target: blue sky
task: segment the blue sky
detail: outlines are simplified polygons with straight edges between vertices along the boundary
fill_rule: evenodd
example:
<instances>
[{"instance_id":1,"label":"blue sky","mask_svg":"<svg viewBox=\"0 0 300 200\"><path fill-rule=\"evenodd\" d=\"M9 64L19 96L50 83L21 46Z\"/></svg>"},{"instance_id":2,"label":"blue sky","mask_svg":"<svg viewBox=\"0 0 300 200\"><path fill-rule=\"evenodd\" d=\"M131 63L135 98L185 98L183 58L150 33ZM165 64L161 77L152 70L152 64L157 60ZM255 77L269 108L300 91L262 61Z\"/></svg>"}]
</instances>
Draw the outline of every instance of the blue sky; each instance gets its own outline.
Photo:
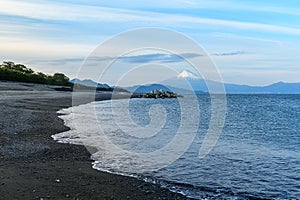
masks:
<instances>
[{"instance_id":1,"label":"blue sky","mask_svg":"<svg viewBox=\"0 0 300 200\"><path fill-rule=\"evenodd\" d=\"M119 33L137 28L154 27L177 31L189 37L201 45L211 57L218 68L224 82L257 85L267 85L278 81L293 82L300 82L300 1L295 0L285 1L248 1L226 0L219 1L215 0L210 1L194 0L175 0L171 1L153 0L128 1L120 0L102 1L66 0L54 0L50 1L42 0L1 0L0 13L0 48L2 60L10 60L26 64L36 70L47 73L62 72L72 77L76 77L83 60L101 43ZM167 56L171 64L184 67L181 60L173 56ZM90 72L85 74L82 78L94 78L95 70L91 68ZM145 63L151 58L158 59L152 54L132 58L146 58ZM197 52L185 52L193 54ZM139 59L138 63L144 61Z\"/></svg>"}]
</instances>

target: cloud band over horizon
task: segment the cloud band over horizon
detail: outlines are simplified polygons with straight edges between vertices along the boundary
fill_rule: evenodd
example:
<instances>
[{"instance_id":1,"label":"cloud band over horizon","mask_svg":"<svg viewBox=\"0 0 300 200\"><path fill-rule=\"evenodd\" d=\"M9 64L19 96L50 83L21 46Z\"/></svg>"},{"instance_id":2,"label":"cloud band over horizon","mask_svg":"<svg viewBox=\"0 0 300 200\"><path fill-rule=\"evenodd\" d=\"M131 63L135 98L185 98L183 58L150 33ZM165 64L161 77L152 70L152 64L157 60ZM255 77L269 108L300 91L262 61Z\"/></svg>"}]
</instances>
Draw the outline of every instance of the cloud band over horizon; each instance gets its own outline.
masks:
<instances>
[{"instance_id":1,"label":"cloud band over horizon","mask_svg":"<svg viewBox=\"0 0 300 200\"><path fill-rule=\"evenodd\" d=\"M275 1L271 4L267 1L239 2L232 0L219 1L177 0L171 2L161 1L152 2L150 6L147 1L125 3L121 0L116 0L108 2L89 2L78 0L32 1L2 0L0 10L0 49L2 53L2 60L11 60L31 64L40 71L51 73L59 70L71 76L75 75L79 64L98 44L117 34L132 29L146 27L155 27L169 29L183 33L203 46L217 65L224 79L228 82L258 84L265 84L277 81L299 82L300 72L299 65L300 59L297 53L300 49L300 2L292 1L288 4L281 1ZM172 55L161 55L152 54L118 58L125 62L138 63L147 63L153 60L169 63L174 62L180 62L180 58ZM264 79L271 71L275 76ZM276 62L271 60L276 58Z\"/></svg>"}]
</instances>

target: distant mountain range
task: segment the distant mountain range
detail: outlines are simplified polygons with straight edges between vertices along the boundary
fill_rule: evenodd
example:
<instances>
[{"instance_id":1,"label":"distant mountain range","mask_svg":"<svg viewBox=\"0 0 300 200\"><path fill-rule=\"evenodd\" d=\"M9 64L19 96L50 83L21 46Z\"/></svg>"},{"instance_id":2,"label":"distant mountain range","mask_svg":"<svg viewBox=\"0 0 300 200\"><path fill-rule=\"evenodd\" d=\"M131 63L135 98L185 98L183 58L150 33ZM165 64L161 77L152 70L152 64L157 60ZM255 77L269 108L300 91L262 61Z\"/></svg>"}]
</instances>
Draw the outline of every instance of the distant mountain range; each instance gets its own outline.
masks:
<instances>
[{"instance_id":1,"label":"distant mountain range","mask_svg":"<svg viewBox=\"0 0 300 200\"><path fill-rule=\"evenodd\" d=\"M74 84L78 84L90 87L92 87L97 88L95 87L102 88L109 88L111 87L107 84L105 84L97 83L89 79L81 80L76 78L69 81Z\"/></svg>"},{"instance_id":2,"label":"distant mountain range","mask_svg":"<svg viewBox=\"0 0 300 200\"><path fill-rule=\"evenodd\" d=\"M266 86L253 86L245 85L233 84L223 83L226 93L233 94L300 94L300 83L289 83L279 82ZM212 88L216 88L221 87L222 83L210 80L205 80L199 77L195 74L187 70L185 70L176 77L161 82L161 84L184 89L187 90L202 91L208 93L209 91L206 83L212 87Z\"/></svg>"},{"instance_id":3,"label":"distant mountain range","mask_svg":"<svg viewBox=\"0 0 300 200\"><path fill-rule=\"evenodd\" d=\"M142 85L138 85L130 87L126 87L122 88L134 93L144 93L149 92L152 90L158 90L171 91L180 94L185 94L194 93L198 94L209 93L208 89L207 84L211 87L215 88L219 88L222 84L222 83L210 80L206 80L206 81L190 71L184 70L179 74L175 77L166 80L159 83ZM223 83L226 93L231 94L300 94L300 83L289 83L280 82L265 86L254 86ZM84 80L74 79L70 81L70 82L92 87L111 88L117 88L106 84L97 83L91 80Z\"/></svg>"},{"instance_id":4,"label":"distant mountain range","mask_svg":"<svg viewBox=\"0 0 300 200\"><path fill-rule=\"evenodd\" d=\"M74 84L73 91L75 88L75 91L96 91L100 92L107 91L112 92L110 91L125 92L127 93L130 92L120 87L112 87L107 84L97 83L89 79L82 80L78 79L73 79L69 81Z\"/></svg>"}]
</instances>

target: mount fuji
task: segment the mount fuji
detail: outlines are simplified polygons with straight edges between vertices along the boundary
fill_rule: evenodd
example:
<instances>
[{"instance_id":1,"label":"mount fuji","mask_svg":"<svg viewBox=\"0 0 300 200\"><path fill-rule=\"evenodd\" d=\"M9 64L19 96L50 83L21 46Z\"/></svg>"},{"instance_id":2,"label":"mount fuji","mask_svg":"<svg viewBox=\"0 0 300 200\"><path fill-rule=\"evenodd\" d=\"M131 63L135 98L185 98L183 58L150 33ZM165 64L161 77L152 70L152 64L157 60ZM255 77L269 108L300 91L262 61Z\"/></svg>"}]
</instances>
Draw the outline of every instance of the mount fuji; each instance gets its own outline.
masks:
<instances>
[{"instance_id":1,"label":"mount fuji","mask_svg":"<svg viewBox=\"0 0 300 200\"><path fill-rule=\"evenodd\" d=\"M199 79L201 78L192 72L188 70L184 70L179 74L178 73L177 78L193 79Z\"/></svg>"},{"instance_id":2,"label":"mount fuji","mask_svg":"<svg viewBox=\"0 0 300 200\"><path fill-rule=\"evenodd\" d=\"M161 84L166 85L173 87L180 88L185 90L198 92L201 91L207 93L208 91L207 84L206 86L206 81L200 77L196 74L188 70L183 70L182 72L177 75L177 76L166 80L162 82L161 83ZM220 83L213 81L209 81L208 79L207 83L212 86L216 87L217 86L221 86L221 83Z\"/></svg>"},{"instance_id":3,"label":"mount fuji","mask_svg":"<svg viewBox=\"0 0 300 200\"><path fill-rule=\"evenodd\" d=\"M200 77L194 73L188 70L184 70L175 77L166 80L161 82L160 84L172 87L183 89L187 91L193 91L197 93L201 91L205 93L209 93L208 84L212 88L218 89L223 85L226 93L231 94L300 94L300 83L290 83L278 82L270 85L264 86L254 86L234 84L224 83L214 81L210 80L205 80Z\"/></svg>"},{"instance_id":4,"label":"mount fuji","mask_svg":"<svg viewBox=\"0 0 300 200\"><path fill-rule=\"evenodd\" d=\"M201 80L196 74L186 70L179 74L175 77L167 80L160 83L156 83L143 85L138 85L130 87L126 87L125 89L131 92L136 93L142 93L149 92L153 90L159 90L161 89L165 91L171 91L180 94L193 94L191 93L201 94L206 93L201 91L197 90L197 85L195 88L191 89L191 88L186 86L187 82L186 80L198 82L200 80Z\"/></svg>"}]
</instances>

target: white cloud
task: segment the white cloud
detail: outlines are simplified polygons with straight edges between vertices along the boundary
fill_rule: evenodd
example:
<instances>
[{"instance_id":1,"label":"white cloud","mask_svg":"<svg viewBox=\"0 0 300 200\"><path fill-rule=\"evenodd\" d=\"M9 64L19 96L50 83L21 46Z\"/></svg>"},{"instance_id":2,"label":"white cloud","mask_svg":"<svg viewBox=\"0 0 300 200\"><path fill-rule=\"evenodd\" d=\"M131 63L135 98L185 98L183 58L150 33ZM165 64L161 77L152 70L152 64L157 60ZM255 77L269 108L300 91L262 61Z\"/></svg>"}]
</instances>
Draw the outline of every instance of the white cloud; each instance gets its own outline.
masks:
<instances>
[{"instance_id":1,"label":"white cloud","mask_svg":"<svg viewBox=\"0 0 300 200\"><path fill-rule=\"evenodd\" d=\"M80 21L89 21L114 22L122 22L133 23L138 21L145 25L150 23L154 26L183 27L195 27L195 25L205 25L206 27L211 27L220 28L220 26L238 29L257 31L263 31L276 33L300 35L300 29L291 27L281 26L266 24L226 20L207 18L196 17L174 14L163 14L154 12L130 10L126 9L112 8L71 4L45 3L22 2L13 0L2 0L0 9L0 13L8 15L12 15L38 19L45 20L63 20L79 22Z\"/></svg>"},{"instance_id":2,"label":"white cloud","mask_svg":"<svg viewBox=\"0 0 300 200\"><path fill-rule=\"evenodd\" d=\"M74 56L83 57L87 56L95 47L94 45L79 44L73 43L64 43L53 41L45 41L31 38L17 37L0 37L0 46L1 58L0 56L1 61L6 60L10 60L23 63L24 62L31 62L35 60L41 60L39 59L47 60L74 57ZM51 68L50 65L46 66Z\"/></svg>"},{"instance_id":3,"label":"white cloud","mask_svg":"<svg viewBox=\"0 0 300 200\"><path fill-rule=\"evenodd\" d=\"M273 1L271 6L269 2L254 2L252 1L248 3L247 2L228 0L216 0L212 1L202 0L174 0L170 1L152 0L151 2L148 0L131 1L125 0L112 0L114 1L109 1L93 2L93 4L98 5L102 5L108 7L120 8L135 9L142 9L146 10L157 9L196 9L200 10L203 9L226 10L232 11L237 10L241 11L264 12L284 14L295 15L300 16L299 8L291 6L291 5L284 2L280 2L281 5L277 5L276 7ZM84 4L87 2L83 0L77 0L77 4Z\"/></svg>"},{"instance_id":4,"label":"white cloud","mask_svg":"<svg viewBox=\"0 0 300 200\"><path fill-rule=\"evenodd\" d=\"M31 2L27 2L12 0L2 0L0 9L0 13L8 15L12 15L45 20L55 20L78 21L96 20L99 21L116 21L120 22L125 21L137 19L142 20L149 20L149 17L144 17L137 12L124 10L123 9L107 8L98 6L98 7L82 5L71 4L57 3L46 2L44 1L39 3Z\"/></svg>"},{"instance_id":5,"label":"white cloud","mask_svg":"<svg viewBox=\"0 0 300 200\"><path fill-rule=\"evenodd\" d=\"M236 56L215 56L214 59L227 80L231 82L247 83L270 83L283 77L287 80L294 81L299 81L299 72L297 64L299 60L299 40L293 35L300 36L300 26L291 27L259 23L188 16L182 14L147 11L140 11L136 8L147 8L147 0L143 0L135 7L135 3L130 2L125 6L117 6L122 0L105 3L107 7L99 6L90 6L77 4L57 3L49 1L31 1L1 0L0 14L15 17L13 23L0 19L0 48L2 59L28 63L37 66L36 70L51 73L57 71L57 66L47 62L42 63L38 60L49 60L79 57L84 58L100 43L109 35L132 28L147 26L170 28L177 30L183 30L180 28L187 28L188 34L207 48L210 54L244 51L248 54ZM207 8L225 10L263 11L298 15L297 8L281 9L273 7L243 5L234 3L230 1L217 1L175 0L171 2L163 1L152 1L149 8ZM74 66L78 67L80 62L74 63L70 62L60 66L64 72L74 77ZM265 79L272 70L276 76ZM100 25L98 31L93 30L94 25ZM286 41L293 41L295 45L287 45ZM81 32L86 26L92 30ZM119 47L114 47L106 51L113 51ZM274 36L273 33L280 34L280 37ZM68 26L60 24L62 22ZM279 59L274 62L274 58ZM250 67L255 68L250 71ZM282 66L287 68L283 70Z\"/></svg>"}]
</instances>

